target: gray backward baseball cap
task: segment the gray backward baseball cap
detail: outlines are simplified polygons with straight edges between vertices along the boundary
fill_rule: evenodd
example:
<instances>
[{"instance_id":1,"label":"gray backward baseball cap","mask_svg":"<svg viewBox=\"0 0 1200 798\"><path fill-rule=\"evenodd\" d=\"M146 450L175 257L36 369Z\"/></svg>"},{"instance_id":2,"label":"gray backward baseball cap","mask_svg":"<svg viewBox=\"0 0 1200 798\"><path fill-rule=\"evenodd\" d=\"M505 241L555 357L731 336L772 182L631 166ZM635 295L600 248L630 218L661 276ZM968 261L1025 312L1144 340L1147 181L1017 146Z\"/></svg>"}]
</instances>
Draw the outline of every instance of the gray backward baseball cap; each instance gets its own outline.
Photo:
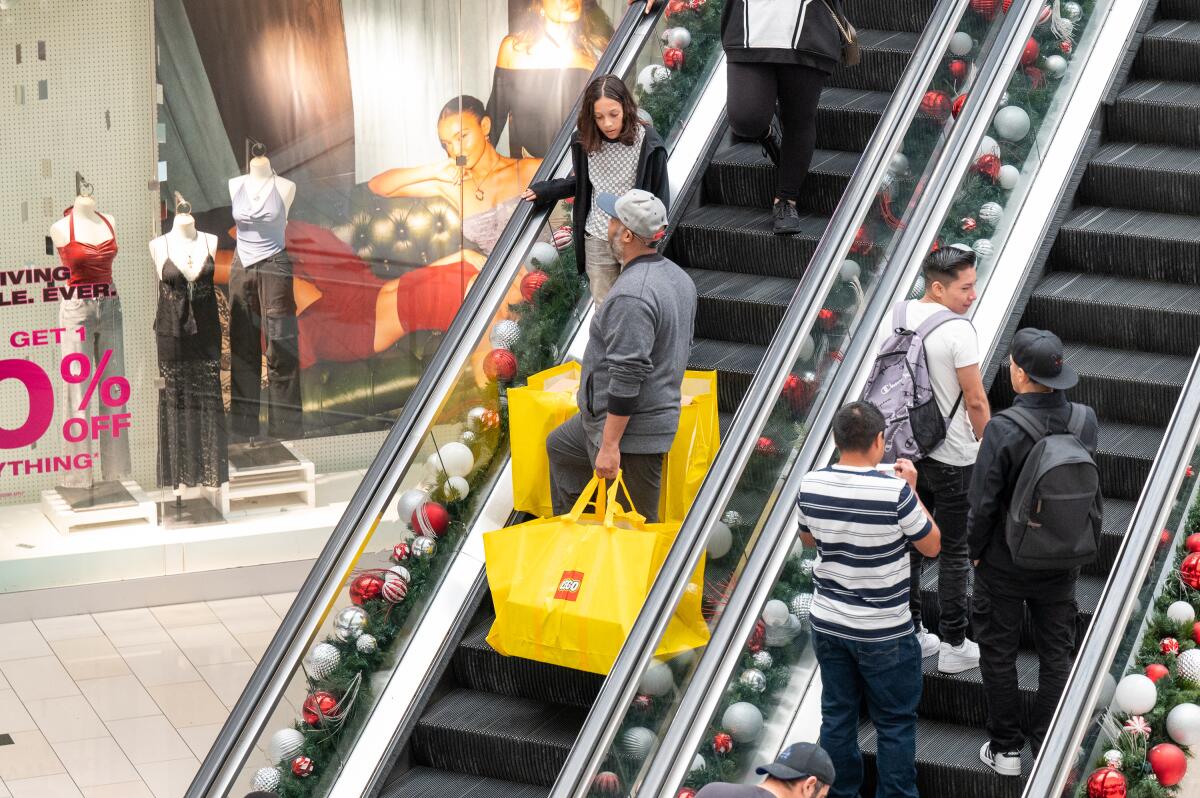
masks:
<instances>
[{"instance_id":1,"label":"gray backward baseball cap","mask_svg":"<svg viewBox=\"0 0 1200 798\"><path fill-rule=\"evenodd\" d=\"M620 196L609 193L600 193L595 200L597 206L605 213L617 219L636 235L648 241L658 241L664 236L667 223L667 215L665 207L661 200L650 192L639 189L633 189Z\"/></svg>"}]
</instances>

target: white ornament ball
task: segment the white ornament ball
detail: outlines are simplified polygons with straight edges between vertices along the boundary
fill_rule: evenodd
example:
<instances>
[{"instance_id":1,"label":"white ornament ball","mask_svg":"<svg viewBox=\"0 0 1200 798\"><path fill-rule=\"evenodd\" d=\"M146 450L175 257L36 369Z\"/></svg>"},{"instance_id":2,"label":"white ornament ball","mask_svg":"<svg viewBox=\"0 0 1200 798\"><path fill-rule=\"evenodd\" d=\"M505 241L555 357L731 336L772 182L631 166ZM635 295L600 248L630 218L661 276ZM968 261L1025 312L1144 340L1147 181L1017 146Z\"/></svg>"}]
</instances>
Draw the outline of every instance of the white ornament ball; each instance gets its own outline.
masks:
<instances>
[{"instance_id":1,"label":"white ornament ball","mask_svg":"<svg viewBox=\"0 0 1200 798\"><path fill-rule=\"evenodd\" d=\"M381 595L384 600L391 604L397 604L403 602L407 595L409 583L407 579L402 579L397 576L389 574L384 580L381 590Z\"/></svg>"},{"instance_id":2,"label":"white ornament ball","mask_svg":"<svg viewBox=\"0 0 1200 798\"><path fill-rule=\"evenodd\" d=\"M973 41L970 35L964 32L958 31L952 36L949 43L949 49L951 53L957 56L965 56L970 52L973 46Z\"/></svg>"},{"instance_id":3,"label":"white ornament ball","mask_svg":"<svg viewBox=\"0 0 1200 798\"><path fill-rule=\"evenodd\" d=\"M533 244L529 252L528 259L528 263L533 269L544 270L556 264L559 258L558 250L551 244L543 241L540 241Z\"/></svg>"},{"instance_id":4,"label":"white ornament ball","mask_svg":"<svg viewBox=\"0 0 1200 798\"><path fill-rule=\"evenodd\" d=\"M790 614L787 606L783 601L776 599L772 599L765 604L761 617L767 627L781 627L787 624Z\"/></svg>"},{"instance_id":5,"label":"white ornament ball","mask_svg":"<svg viewBox=\"0 0 1200 798\"><path fill-rule=\"evenodd\" d=\"M993 226L1002 218L1003 212L1003 206L996 202L989 201L983 204L980 208L978 215L980 220L988 224Z\"/></svg>"},{"instance_id":6,"label":"white ornament ball","mask_svg":"<svg viewBox=\"0 0 1200 798\"><path fill-rule=\"evenodd\" d=\"M474 456L469 447L457 441L453 441L442 446L435 454L430 456L429 463L431 470L445 473L451 477L464 477L471 472L474 465Z\"/></svg>"},{"instance_id":7,"label":"white ornament ball","mask_svg":"<svg viewBox=\"0 0 1200 798\"><path fill-rule=\"evenodd\" d=\"M894 154L889 162L888 170L892 175L901 176L908 174L910 168L910 164L909 160L903 152Z\"/></svg>"},{"instance_id":8,"label":"white ornament ball","mask_svg":"<svg viewBox=\"0 0 1200 798\"><path fill-rule=\"evenodd\" d=\"M356 647L358 651L363 654L370 654L375 652L378 648L378 643L375 637L369 634L361 634L356 640Z\"/></svg>"},{"instance_id":9,"label":"white ornament ball","mask_svg":"<svg viewBox=\"0 0 1200 798\"><path fill-rule=\"evenodd\" d=\"M689 770L690 773L694 773L705 769L707 765L704 759L700 754L696 754L693 760Z\"/></svg>"},{"instance_id":10,"label":"white ornament ball","mask_svg":"<svg viewBox=\"0 0 1200 798\"><path fill-rule=\"evenodd\" d=\"M1018 184L1020 173L1016 166L1009 165L1003 165L1000 170L999 177L999 183L1001 187L1007 190L1012 190Z\"/></svg>"},{"instance_id":11,"label":"white ornament ball","mask_svg":"<svg viewBox=\"0 0 1200 798\"><path fill-rule=\"evenodd\" d=\"M1200 649L1190 649L1180 653L1176 659L1176 671L1178 678L1193 687L1200 687Z\"/></svg>"},{"instance_id":12,"label":"white ornament ball","mask_svg":"<svg viewBox=\"0 0 1200 798\"><path fill-rule=\"evenodd\" d=\"M1177 743L1181 745L1190 746L1200 743L1200 707L1192 703L1181 703L1170 710L1166 719L1166 727L1168 735Z\"/></svg>"},{"instance_id":13,"label":"white ornament ball","mask_svg":"<svg viewBox=\"0 0 1200 798\"><path fill-rule=\"evenodd\" d=\"M642 69L638 74L636 83L645 92L649 92L653 89L655 85L670 77L670 70L666 67L660 64L652 64Z\"/></svg>"},{"instance_id":14,"label":"white ornament ball","mask_svg":"<svg viewBox=\"0 0 1200 798\"><path fill-rule=\"evenodd\" d=\"M681 27L669 29L663 33L667 46L683 49L687 48L692 42L692 36L688 29Z\"/></svg>"},{"instance_id":15,"label":"white ornament ball","mask_svg":"<svg viewBox=\"0 0 1200 798\"><path fill-rule=\"evenodd\" d=\"M779 626L768 626L765 631L764 638L765 644L770 647L782 647L790 644L803 630L803 626L797 618L789 614L786 622Z\"/></svg>"},{"instance_id":16,"label":"white ornament ball","mask_svg":"<svg viewBox=\"0 0 1200 798\"><path fill-rule=\"evenodd\" d=\"M289 761L300 753L305 741L303 734L295 729L281 729L272 735L268 747L268 756L270 760L276 762Z\"/></svg>"},{"instance_id":17,"label":"white ornament ball","mask_svg":"<svg viewBox=\"0 0 1200 798\"><path fill-rule=\"evenodd\" d=\"M1067 60L1063 56L1055 54L1045 58L1045 68L1046 74L1053 78L1062 78L1067 71L1069 65Z\"/></svg>"},{"instance_id":18,"label":"white ornament ball","mask_svg":"<svg viewBox=\"0 0 1200 798\"><path fill-rule=\"evenodd\" d=\"M402 493L397 501L397 509L401 522L407 526L410 526L413 515L420 507L429 501L429 496L425 491L413 488Z\"/></svg>"},{"instance_id":19,"label":"white ornament ball","mask_svg":"<svg viewBox=\"0 0 1200 798\"><path fill-rule=\"evenodd\" d=\"M815 343L812 335L802 335L800 344L799 359L807 361L812 357L815 351Z\"/></svg>"},{"instance_id":20,"label":"white ornament ball","mask_svg":"<svg viewBox=\"0 0 1200 798\"><path fill-rule=\"evenodd\" d=\"M850 282L858 279L861 274L861 268L859 264L852 260L845 260L840 269L840 276L843 281Z\"/></svg>"},{"instance_id":21,"label":"white ornament ball","mask_svg":"<svg viewBox=\"0 0 1200 798\"><path fill-rule=\"evenodd\" d=\"M670 659L669 663L675 671L680 673L684 672L696 662L696 654L694 650L690 649L685 650L674 656ZM694 585L689 585L689 587L694 587Z\"/></svg>"},{"instance_id":22,"label":"white ornament ball","mask_svg":"<svg viewBox=\"0 0 1200 798\"><path fill-rule=\"evenodd\" d=\"M509 350L519 340L521 331L518 323L510 319L503 319L496 323L493 327L489 337L490 342L493 348Z\"/></svg>"},{"instance_id":23,"label":"white ornament ball","mask_svg":"<svg viewBox=\"0 0 1200 798\"><path fill-rule=\"evenodd\" d=\"M727 731L736 743L751 743L757 740L763 731L764 721L761 711L754 705L748 702L738 702L729 706L722 716L721 727Z\"/></svg>"},{"instance_id":24,"label":"white ornament ball","mask_svg":"<svg viewBox=\"0 0 1200 798\"><path fill-rule=\"evenodd\" d=\"M340 653L334 645L327 643L319 643L310 650L305 665L306 672L313 680L318 681L326 678L340 665Z\"/></svg>"},{"instance_id":25,"label":"white ornament ball","mask_svg":"<svg viewBox=\"0 0 1200 798\"><path fill-rule=\"evenodd\" d=\"M447 502L459 501L466 498L470 491L470 486L465 478L458 476L453 476L448 478L442 489L442 494Z\"/></svg>"},{"instance_id":26,"label":"white ornament ball","mask_svg":"<svg viewBox=\"0 0 1200 798\"><path fill-rule=\"evenodd\" d=\"M976 155L976 160L986 155L993 155L999 157L1001 153L999 143L994 139L986 135L981 138Z\"/></svg>"},{"instance_id":27,"label":"white ornament ball","mask_svg":"<svg viewBox=\"0 0 1200 798\"><path fill-rule=\"evenodd\" d=\"M1109 749L1102 755L1107 766L1119 768L1123 765L1123 756L1119 750L1113 749Z\"/></svg>"},{"instance_id":28,"label":"white ornament ball","mask_svg":"<svg viewBox=\"0 0 1200 798\"><path fill-rule=\"evenodd\" d=\"M264 767L256 771L252 781L252 785L255 790L267 792L274 792L279 786L281 782L281 772L278 768L272 767Z\"/></svg>"},{"instance_id":29,"label":"white ornament ball","mask_svg":"<svg viewBox=\"0 0 1200 798\"><path fill-rule=\"evenodd\" d=\"M1077 22L1081 19L1083 11L1080 3L1069 1L1061 4L1060 8L1061 14L1064 18L1073 22Z\"/></svg>"},{"instance_id":30,"label":"white ornament ball","mask_svg":"<svg viewBox=\"0 0 1200 798\"><path fill-rule=\"evenodd\" d=\"M713 559L720 559L728 553L732 545L732 533L730 527L725 523L720 521L713 524L706 547L708 556Z\"/></svg>"},{"instance_id":31,"label":"white ornament ball","mask_svg":"<svg viewBox=\"0 0 1200 798\"><path fill-rule=\"evenodd\" d=\"M1002 108L997 112L993 120L994 127L998 135L1002 138L1009 141L1020 141L1028 135L1031 127L1031 121L1027 112L1019 106L1011 105Z\"/></svg>"},{"instance_id":32,"label":"white ornament ball","mask_svg":"<svg viewBox=\"0 0 1200 798\"><path fill-rule=\"evenodd\" d=\"M661 661L653 659L639 681L639 692L654 697L663 695L671 691L674 686L674 678L670 667Z\"/></svg>"},{"instance_id":33,"label":"white ornament ball","mask_svg":"<svg viewBox=\"0 0 1200 798\"><path fill-rule=\"evenodd\" d=\"M364 630L368 621L368 617L365 611L357 605L345 608L338 613L334 622L334 634L339 640L348 641L356 639Z\"/></svg>"},{"instance_id":34,"label":"white ornament ball","mask_svg":"<svg viewBox=\"0 0 1200 798\"><path fill-rule=\"evenodd\" d=\"M742 672L739 678L739 682L754 692L761 693L765 691L767 684L765 676L761 671L756 668L749 668Z\"/></svg>"},{"instance_id":35,"label":"white ornament ball","mask_svg":"<svg viewBox=\"0 0 1200 798\"><path fill-rule=\"evenodd\" d=\"M630 727L623 733L619 740L620 748L628 755L640 762L646 758L656 741L655 733L646 727Z\"/></svg>"},{"instance_id":36,"label":"white ornament ball","mask_svg":"<svg viewBox=\"0 0 1200 798\"><path fill-rule=\"evenodd\" d=\"M1132 715L1138 715L1146 713L1153 709L1157 700L1157 692L1154 682L1143 674L1130 674L1121 679L1117 686L1114 698L1116 705L1122 712Z\"/></svg>"},{"instance_id":37,"label":"white ornament ball","mask_svg":"<svg viewBox=\"0 0 1200 798\"><path fill-rule=\"evenodd\" d=\"M896 178L890 171L881 176L879 187L879 193L884 194L890 194Z\"/></svg>"},{"instance_id":38,"label":"white ornament ball","mask_svg":"<svg viewBox=\"0 0 1200 798\"><path fill-rule=\"evenodd\" d=\"M1195 611L1191 604L1185 601L1176 601L1169 606L1166 613L1169 620L1176 624L1190 624L1194 622L1196 616Z\"/></svg>"},{"instance_id":39,"label":"white ornament ball","mask_svg":"<svg viewBox=\"0 0 1200 798\"><path fill-rule=\"evenodd\" d=\"M994 248L990 239L978 239L972 246L972 248L980 258L984 258L991 257L994 253Z\"/></svg>"}]
</instances>

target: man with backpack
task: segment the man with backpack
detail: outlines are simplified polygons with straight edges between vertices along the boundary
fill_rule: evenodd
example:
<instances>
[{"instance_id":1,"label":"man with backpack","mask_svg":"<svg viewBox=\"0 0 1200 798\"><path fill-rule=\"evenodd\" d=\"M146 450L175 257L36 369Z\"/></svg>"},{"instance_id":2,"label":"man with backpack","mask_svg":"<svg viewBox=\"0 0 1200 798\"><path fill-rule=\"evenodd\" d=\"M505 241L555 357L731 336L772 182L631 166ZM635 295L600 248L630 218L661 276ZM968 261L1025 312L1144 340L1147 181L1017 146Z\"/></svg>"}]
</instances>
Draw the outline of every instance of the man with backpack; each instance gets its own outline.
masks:
<instances>
[{"instance_id":1,"label":"man with backpack","mask_svg":"<svg viewBox=\"0 0 1200 798\"><path fill-rule=\"evenodd\" d=\"M979 647L966 636L968 621L967 495L980 437L991 415L980 372L976 332L965 315L976 298L975 253L967 247L953 246L932 252L923 262L924 294L920 299L896 303L891 324L876 340L877 359L863 398L877 405L886 418L887 461L905 457L918 465L917 492L942 532L942 548L938 560L939 635L928 631L922 622L921 574L927 558L916 551L911 552L910 606L924 658L937 653L940 672L956 674L979 666Z\"/></svg>"},{"instance_id":2,"label":"man with backpack","mask_svg":"<svg viewBox=\"0 0 1200 798\"><path fill-rule=\"evenodd\" d=\"M980 759L1000 775L1021 775L1020 751L1027 739L1036 758L1072 666L1076 629L1075 586L1080 567L1094 559L1098 549L1102 515L1102 500L1094 457L1099 426L1092 408L1068 402L1064 391L1078 383L1078 373L1064 361L1062 341L1053 333L1026 327L1014 334L1009 361L1009 377L1016 396L1012 407L995 415L987 426L971 484L968 541L970 556L976 568L972 613L973 626L981 651L980 669L987 703L989 740L980 751ZM1027 738L1021 730L1022 707L1016 665L1026 606L1029 611L1040 668L1038 692Z\"/></svg>"}]
</instances>

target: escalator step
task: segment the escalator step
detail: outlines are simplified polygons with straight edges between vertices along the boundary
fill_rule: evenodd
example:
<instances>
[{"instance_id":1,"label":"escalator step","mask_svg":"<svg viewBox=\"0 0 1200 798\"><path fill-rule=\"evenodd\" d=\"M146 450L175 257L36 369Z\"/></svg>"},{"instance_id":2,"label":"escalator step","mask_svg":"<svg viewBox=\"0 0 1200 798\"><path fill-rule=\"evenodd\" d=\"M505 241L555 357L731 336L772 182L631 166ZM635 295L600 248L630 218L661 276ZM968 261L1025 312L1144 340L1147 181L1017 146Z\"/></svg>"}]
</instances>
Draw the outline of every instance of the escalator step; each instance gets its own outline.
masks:
<instances>
[{"instance_id":1,"label":"escalator step","mask_svg":"<svg viewBox=\"0 0 1200 798\"><path fill-rule=\"evenodd\" d=\"M890 99L890 92L885 92L833 87L826 87L822 92L818 106L816 146L822 149L864 151Z\"/></svg>"},{"instance_id":2,"label":"escalator step","mask_svg":"<svg viewBox=\"0 0 1200 798\"><path fill-rule=\"evenodd\" d=\"M830 85L847 88L892 92L914 51L918 37L916 33L891 30L876 30L860 28L857 31L862 52L862 61L854 67L838 66L829 80Z\"/></svg>"},{"instance_id":3,"label":"escalator step","mask_svg":"<svg viewBox=\"0 0 1200 798\"><path fill-rule=\"evenodd\" d=\"M932 0L894 0L890 2L882 3L877 0L845 0L842 5L847 16L856 27L906 31L918 33L923 30L933 12L935 4Z\"/></svg>"},{"instance_id":4,"label":"escalator step","mask_svg":"<svg viewBox=\"0 0 1200 798\"><path fill-rule=\"evenodd\" d=\"M549 792L547 788L479 777L421 767L417 767L407 771L395 781L386 786L380 794L380 798L546 798Z\"/></svg>"},{"instance_id":5,"label":"escalator step","mask_svg":"<svg viewBox=\"0 0 1200 798\"><path fill-rule=\"evenodd\" d=\"M919 711L922 718L981 727L985 727L987 718L986 699L979 667L954 675L940 673L937 667L938 659L936 655L923 659L923 691ZM1022 727L1028 728L1036 696L1039 669L1037 654L1031 650L1020 650L1018 654L1017 665L1018 685L1021 697L1022 711Z\"/></svg>"},{"instance_id":6,"label":"escalator step","mask_svg":"<svg viewBox=\"0 0 1200 798\"><path fill-rule=\"evenodd\" d=\"M1080 372L1080 383L1070 391L1070 400L1087 404L1095 410L1099 418L1110 421L1165 428L1173 412L1191 365L1191 358L1098 347L1066 341L1064 348L1065 359Z\"/></svg>"},{"instance_id":7,"label":"escalator step","mask_svg":"<svg viewBox=\"0 0 1200 798\"><path fill-rule=\"evenodd\" d=\"M1099 555L1093 563L1084 567L1083 572L1105 576L1110 573L1121 544L1128 529L1136 504L1132 501L1105 497L1104 514Z\"/></svg>"},{"instance_id":8,"label":"escalator step","mask_svg":"<svg viewBox=\"0 0 1200 798\"><path fill-rule=\"evenodd\" d=\"M791 236L777 236L772 231L772 220L769 212L761 209L719 205L705 205L687 212L677 226L671 240L669 255L680 264L695 268L798 279L803 273L829 221L828 217L806 214L801 216L801 232Z\"/></svg>"},{"instance_id":9,"label":"escalator step","mask_svg":"<svg viewBox=\"0 0 1200 798\"><path fill-rule=\"evenodd\" d=\"M945 723L922 719L917 732L917 785L920 795L962 798L1019 798L1026 778L1000 777L979 760L979 750L987 740L986 732L981 728ZM868 720L859 727L859 743L863 752L865 776L863 795L874 795L876 780L877 741L874 729ZM1032 758L1026 750L1021 755L1026 775L1032 766Z\"/></svg>"},{"instance_id":10,"label":"escalator step","mask_svg":"<svg viewBox=\"0 0 1200 798\"><path fill-rule=\"evenodd\" d=\"M718 370L718 407L721 412L735 412L743 397L766 351L765 346L696 338L693 343L688 365L691 370Z\"/></svg>"},{"instance_id":11,"label":"escalator step","mask_svg":"<svg viewBox=\"0 0 1200 798\"><path fill-rule=\"evenodd\" d=\"M1074 210L1061 227L1052 252L1055 268L1085 273L1102 274L1200 286L1200 278L1192 260L1200 244L1200 217L1103 207L1081 207Z\"/></svg>"},{"instance_id":12,"label":"escalator step","mask_svg":"<svg viewBox=\"0 0 1200 798\"><path fill-rule=\"evenodd\" d=\"M1200 20L1200 5L1195 4L1195 0L1159 0L1158 12L1161 16L1172 19Z\"/></svg>"},{"instance_id":13,"label":"escalator step","mask_svg":"<svg viewBox=\"0 0 1200 798\"><path fill-rule=\"evenodd\" d=\"M1163 19L1154 23L1147 32L1135 59L1134 73L1138 78L1164 80L1194 80L1200 73L1200 21L1192 21L1172 19Z\"/></svg>"},{"instance_id":14,"label":"escalator step","mask_svg":"<svg viewBox=\"0 0 1200 798\"><path fill-rule=\"evenodd\" d=\"M554 705L539 701L459 689L452 691L429 706L417 725L412 742L412 753L417 763L437 769L519 783L550 786L557 777L587 714L584 709Z\"/></svg>"},{"instance_id":15,"label":"escalator step","mask_svg":"<svg viewBox=\"0 0 1200 798\"><path fill-rule=\"evenodd\" d=\"M1164 429L1111 422L1101 418L1098 449L1096 458L1100 471L1102 488L1106 497L1135 500L1139 497L1147 479L1164 434Z\"/></svg>"},{"instance_id":16,"label":"escalator step","mask_svg":"<svg viewBox=\"0 0 1200 798\"><path fill-rule=\"evenodd\" d=\"M604 679L600 675L498 654L487 642L486 638L494 619L490 616L475 624L462 639L453 659L455 677L461 685L472 690L586 708L592 705Z\"/></svg>"},{"instance_id":17,"label":"escalator step","mask_svg":"<svg viewBox=\"0 0 1200 798\"><path fill-rule=\"evenodd\" d=\"M776 186L776 169L762 154L761 147L756 144L738 143L724 147L715 154L705 171L703 181L705 203L740 206L768 211L772 207ZM800 211L828 216L832 214L846 187L860 157L860 153L831 150L816 150L797 205Z\"/></svg>"},{"instance_id":18,"label":"escalator step","mask_svg":"<svg viewBox=\"0 0 1200 798\"><path fill-rule=\"evenodd\" d=\"M1200 150L1172 147L1163 145L1122 142L1109 142L1100 147L1087 166L1080 189L1080 199L1087 204L1130 208L1167 213L1177 212L1194 206L1200 196Z\"/></svg>"},{"instance_id":19,"label":"escalator step","mask_svg":"<svg viewBox=\"0 0 1200 798\"><path fill-rule=\"evenodd\" d=\"M1168 81L1130 81L1121 91L1116 102L1106 109L1108 137L1115 140L1134 140L1170 144L1187 147L1200 147L1200 84Z\"/></svg>"},{"instance_id":20,"label":"escalator step","mask_svg":"<svg viewBox=\"0 0 1200 798\"><path fill-rule=\"evenodd\" d=\"M1112 348L1161 353L1191 357L1200 343L1200 287L1175 285L1103 275L1093 275L1068 272L1050 272L1033 290L1022 325L1054 330L1063 340L1074 340Z\"/></svg>"},{"instance_id":21,"label":"escalator step","mask_svg":"<svg viewBox=\"0 0 1200 798\"><path fill-rule=\"evenodd\" d=\"M767 346L780 323L798 284L795 279L747 275L739 273L685 268L696 285L699 301L697 310L695 335L704 338L721 339Z\"/></svg>"}]
</instances>

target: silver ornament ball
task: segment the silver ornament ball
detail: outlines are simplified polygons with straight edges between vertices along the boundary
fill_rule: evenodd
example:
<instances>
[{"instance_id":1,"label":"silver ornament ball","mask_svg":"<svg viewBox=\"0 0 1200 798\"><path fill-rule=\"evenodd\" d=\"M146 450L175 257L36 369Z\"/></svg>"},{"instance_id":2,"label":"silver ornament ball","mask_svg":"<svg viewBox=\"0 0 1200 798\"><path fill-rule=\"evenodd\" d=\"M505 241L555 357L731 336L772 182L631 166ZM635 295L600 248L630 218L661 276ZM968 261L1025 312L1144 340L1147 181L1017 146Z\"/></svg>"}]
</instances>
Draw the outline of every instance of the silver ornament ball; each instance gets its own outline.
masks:
<instances>
[{"instance_id":1,"label":"silver ornament ball","mask_svg":"<svg viewBox=\"0 0 1200 798\"><path fill-rule=\"evenodd\" d=\"M334 622L334 634L339 640L348 642L357 638L364 630L368 621L367 613L357 605L342 609L337 615Z\"/></svg>"},{"instance_id":2,"label":"silver ornament ball","mask_svg":"<svg viewBox=\"0 0 1200 798\"><path fill-rule=\"evenodd\" d=\"M739 677L739 683L756 693L760 693L764 692L767 686L766 677L761 671L756 668L748 668Z\"/></svg>"},{"instance_id":3,"label":"silver ornament ball","mask_svg":"<svg viewBox=\"0 0 1200 798\"><path fill-rule=\"evenodd\" d=\"M994 253L994 248L990 239L979 239L971 246L978 256L984 258L991 257Z\"/></svg>"},{"instance_id":4,"label":"silver ornament ball","mask_svg":"<svg viewBox=\"0 0 1200 798\"><path fill-rule=\"evenodd\" d=\"M811 593L799 593L792 598L789 604L789 609L793 617L802 622L807 622L810 614L813 597Z\"/></svg>"},{"instance_id":5,"label":"silver ornament ball","mask_svg":"<svg viewBox=\"0 0 1200 798\"><path fill-rule=\"evenodd\" d=\"M401 522L407 526L411 526L411 520L415 512L430 499L428 495L424 490L414 488L403 492L397 500L397 511Z\"/></svg>"},{"instance_id":6,"label":"silver ornament ball","mask_svg":"<svg viewBox=\"0 0 1200 798\"><path fill-rule=\"evenodd\" d=\"M479 444L481 440L479 435L477 432L470 430L465 430L460 436L460 441L465 445L473 449L473 448Z\"/></svg>"},{"instance_id":7,"label":"silver ornament ball","mask_svg":"<svg viewBox=\"0 0 1200 798\"><path fill-rule=\"evenodd\" d=\"M737 510L727 510L722 517L723 523L730 527L736 527L742 525L743 521L742 515Z\"/></svg>"},{"instance_id":8,"label":"silver ornament ball","mask_svg":"<svg viewBox=\"0 0 1200 798\"><path fill-rule=\"evenodd\" d=\"M274 792L279 786L281 782L281 773L279 769L274 767L264 767L256 771L252 780L252 785L255 790L269 792Z\"/></svg>"},{"instance_id":9,"label":"silver ornament ball","mask_svg":"<svg viewBox=\"0 0 1200 798\"><path fill-rule=\"evenodd\" d=\"M279 729L272 736L268 745L268 757L274 762L289 761L301 752L305 739L302 733L293 728Z\"/></svg>"},{"instance_id":10,"label":"silver ornament ball","mask_svg":"<svg viewBox=\"0 0 1200 798\"><path fill-rule=\"evenodd\" d=\"M815 565L815 558L805 558L801 561L800 568L802 575L807 577L812 575Z\"/></svg>"},{"instance_id":11,"label":"silver ornament ball","mask_svg":"<svg viewBox=\"0 0 1200 798\"><path fill-rule=\"evenodd\" d=\"M521 331L518 323L510 319L504 319L497 322L492 328L489 339L493 348L509 350L519 341Z\"/></svg>"},{"instance_id":12,"label":"silver ornament ball","mask_svg":"<svg viewBox=\"0 0 1200 798\"><path fill-rule=\"evenodd\" d=\"M764 641L767 646L775 648L786 646L792 643L795 638L802 632L803 626L797 618L789 614L786 622L780 626L768 626L765 631Z\"/></svg>"},{"instance_id":13,"label":"silver ornament ball","mask_svg":"<svg viewBox=\"0 0 1200 798\"><path fill-rule=\"evenodd\" d=\"M630 727L619 737L619 747L630 756L640 762L646 758L656 741L655 733L646 727Z\"/></svg>"},{"instance_id":14,"label":"silver ornament ball","mask_svg":"<svg viewBox=\"0 0 1200 798\"><path fill-rule=\"evenodd\" d=\"M431 557L436 553L437 547L437 542L435 538L424 536L418 536L412 540L412 557L419 559L427 557Z\"/></svg>"},{"instance_id":15,"label":"silver ornament ball","mask_svg":"<svg viewBox=\"0 0 1200 798\"><path fill-rule=\"evenodd\" d=\"M994 226L1001 218L1003 214L1003 208L999 203L990 201L983 204L978 211L978 215L979 219L987 224Z\"/></svg>"},{"instance_id":16,"label":"silver ornament ball","mask_svg":"<svg viewBox=\"0 0 1200 798\"><path fill-rule=\"evenodd\" d=\"M1102 755L1107 766L1119 768L1123 765L1123 756L1119 750L1113 749L1109 749Z\"/></svg>"},{"instance_id":17,"label":"silver ornament ball","mask_svg":"<svg viewBox=\"0 0 1200 798\"><path fill-rule=\"evenodd\" d=\"M773 667L773 657L768 651L759 651L752 654L752 660L756 668L765 671Z\"/></svg>"},{"instance_id":18,"label":"silver ornament ball","mask_svg":"<svg viewBox=\"0 0 1200 798\"><path fill-rule=\"evenodd\" d=\"M1176 660L1176 666L1178 678L1192 687L1200 687L1200 649L1190 649L1179 654Z\"/></svg>"},{"instance_id":19,"label":"silver ornament ball","mask_svg":"<svg viewBox=\"0 0 1200 798\"><path fill-rule=\"evenodd\" d=\"M378 643L375 637L369 634L364 633L359 635L356 641L356 648L359 653L366 654L374 653L378 648Z\"/></svg>"},{"instance_id":20,"label":"silver ornament ball","mask_svg":"<svg viewBox=\"0 0 1200 798\"><path fill-rule=\"evenodd\" d=\"M340 662L340 653L334 645L327 643L319 643L311 649L307 658L306 671L311 678L317 681L327 678L338 666Z\"/></svg>"},{"instance_id":21,"label":"silver ornament ball","mask_svg":"<svg viewBox=\"0 0 1200 798\"><path fill-rule=\"evenodd\" d=\"M1083 10L1080 4L1072 1L1061 3L1060 10L1063 17L1073 22L1078 22L1082 16Z\"/></svg>"}]
</instances>

